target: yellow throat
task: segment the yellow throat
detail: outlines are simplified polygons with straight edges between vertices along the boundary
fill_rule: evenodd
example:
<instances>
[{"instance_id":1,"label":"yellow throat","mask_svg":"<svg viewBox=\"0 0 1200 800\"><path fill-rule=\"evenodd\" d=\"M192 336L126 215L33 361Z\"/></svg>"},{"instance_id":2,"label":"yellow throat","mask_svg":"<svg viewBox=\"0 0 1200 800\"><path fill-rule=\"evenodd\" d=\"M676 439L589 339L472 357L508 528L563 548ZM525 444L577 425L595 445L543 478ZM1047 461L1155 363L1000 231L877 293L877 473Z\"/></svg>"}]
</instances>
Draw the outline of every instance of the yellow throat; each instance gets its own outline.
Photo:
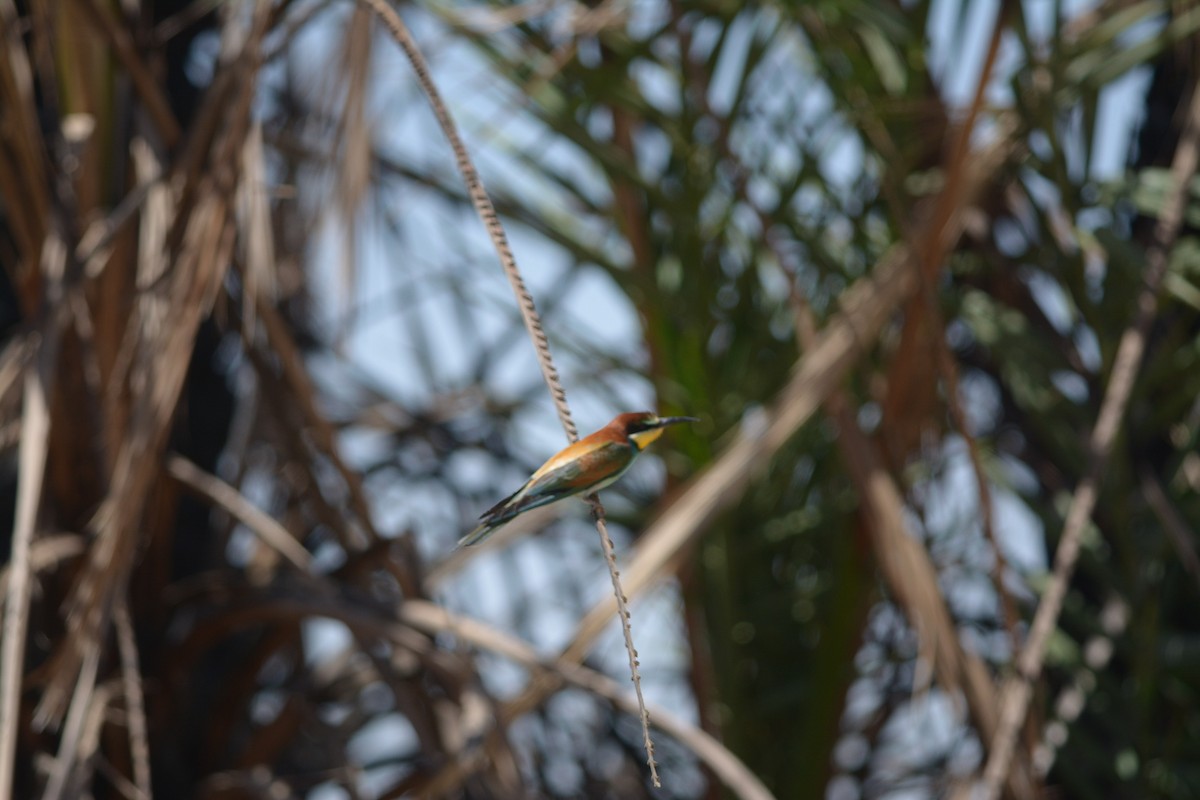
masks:
<instances>
[{"instance_id":1,"label":"yellow throat","mask_svg":"<svg viewBox=\"0 0 1200 800\"><path fill-rule=\"evenodd\" d=\"M629 438L633 441L635 446L640 451L659 438L663 432L663 428L656 428L648 430L642 431L630 434Z\"/></svg>"}]
</instances>

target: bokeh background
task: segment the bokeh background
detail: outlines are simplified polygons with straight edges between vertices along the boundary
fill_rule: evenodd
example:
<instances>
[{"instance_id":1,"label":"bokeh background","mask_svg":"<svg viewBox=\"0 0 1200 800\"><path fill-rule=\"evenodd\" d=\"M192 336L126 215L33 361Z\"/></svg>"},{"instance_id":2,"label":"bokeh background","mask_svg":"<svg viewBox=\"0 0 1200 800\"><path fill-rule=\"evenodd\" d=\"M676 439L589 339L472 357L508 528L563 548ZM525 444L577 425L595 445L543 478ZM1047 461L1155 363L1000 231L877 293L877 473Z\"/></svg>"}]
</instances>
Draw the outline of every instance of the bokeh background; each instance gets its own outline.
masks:
<instances>
[{"instance_id":1,"label":"bokeh background","mask_svg":"<svg viewBox=\"0 0 1200 800\"><path fill-rule=\"evenodd\" d=\"M0 798L830 798L1200 798L1200 454L1200 178L1200 5L1162 0L819 0L801 3L528 0L515 4L325 0L0 0L0 595ZM575 421L585 433L627 409L698 415L701 423L672 429L603 499L628 595L663 788L652 787L602 546L586 505L573 500L525 517L479 548L453 549L472 521L566 442L515 297L389 14L404 20L490 193L543 324Z\"/></svg>"}]
</instances>

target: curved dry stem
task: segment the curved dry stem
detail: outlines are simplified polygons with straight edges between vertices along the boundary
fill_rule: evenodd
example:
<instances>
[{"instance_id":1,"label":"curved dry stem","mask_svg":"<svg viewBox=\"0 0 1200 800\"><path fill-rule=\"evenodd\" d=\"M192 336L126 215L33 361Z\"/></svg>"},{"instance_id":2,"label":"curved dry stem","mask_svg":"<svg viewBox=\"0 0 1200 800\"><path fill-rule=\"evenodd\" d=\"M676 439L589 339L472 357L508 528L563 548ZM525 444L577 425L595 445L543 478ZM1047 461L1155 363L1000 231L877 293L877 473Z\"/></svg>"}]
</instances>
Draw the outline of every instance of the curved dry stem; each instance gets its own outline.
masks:
<instances>
[{"instance_id":1,"label":"curved dry stem","mask_svg":"<svg viewBox=\"0 0 1200 800\"><path fill-rule=\"evenodd\" d=\"M603 697L627 713L641 713L641 704L630 699L613 680L598 672L562 659L548 661L539 657L535 651L524 642L476 620L460 616L428 601L409 600L399 610L400 620L407 625L430 634L449 633L475 646L489 650L532 670L552 672L564 681ZM656 708L653 715L655 725L686 746L709 767L734 794L745 800L769 800L773 797L766 786L731 752L701 729L687 723L664 710Z\"/></svg>"},{"instance_id":2,"label":"curved dry stem","mask_svg":"<svg viewBox=\"0 0 1200 800\"><path fill-rule=\"evenodd\" d=\"M311 572L312 556L283 525L248 501L237 489L201 469L191 461L179 455L172 455L167 462L167 470L171 476L195 493L223 509L244 525L266 545L278 553L302 572Z\"/></svg>"},{"instance_id":3,"label":"curved dry stem","mask_svg":"<svg viewBox=\"0 0 1200 800\"><path fill-rule=\"evenodd\" d=\"M1122 335L1098 418L1089 440L1090 463L1071 500L1056 554L1052 579L1040 603L1025 646L1017 662L1017 675L1008 682L1002 695L1000 725L992 740L984 775L983 796L989 800L997 798L1013 757L1017 736L1027 714L1034 683L1040 675L1048 641L1055 628L1079 553L1084 530L1091 518L1111 450L1127 406L1145 348L1147 334L1157 312L1157 292L1166 273L1169 253L1179 232L1189 184L1197 169L1197 149L1200 145L1200 86L1193 90L1188 117L1175 152L1171 170L1173 191L1166 199L1146 255L1145 283L1137 299L1135 319Z\"/></svg>"}]
</instances>

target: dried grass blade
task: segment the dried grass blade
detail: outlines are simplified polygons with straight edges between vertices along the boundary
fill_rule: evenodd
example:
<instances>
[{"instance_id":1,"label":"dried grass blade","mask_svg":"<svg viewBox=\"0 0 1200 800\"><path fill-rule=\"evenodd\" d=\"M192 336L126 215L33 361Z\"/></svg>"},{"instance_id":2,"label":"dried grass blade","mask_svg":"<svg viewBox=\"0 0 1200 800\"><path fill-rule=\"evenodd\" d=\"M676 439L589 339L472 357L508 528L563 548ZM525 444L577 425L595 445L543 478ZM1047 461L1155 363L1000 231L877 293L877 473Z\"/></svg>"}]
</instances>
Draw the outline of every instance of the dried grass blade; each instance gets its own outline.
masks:
<instances>
[{"instance_id":1,"label":"dried grass blade","mask_svg":"<svg viewBox=\"0 0 1200 800\"><path fill-rule=\"evenodd\" d=\"M245 526L267 546L279 553L284 559L303 572L311 571L312 559L310 554L284 526L249 502L240 492L220 479L206 472L189 460L181 456L175 455L168 458L167 469L171 475L193 491L226 511Z\"/></svg>"},{"instance_id":2,"label":"dried grass blade","mask_svg":"<svg viewBox=\"0 0 1200 800\"><path fill-rule=\"evenodd\" d=\"M14 336L0 353L0 421L19 421L19 407L21 394L17 391L18 387L24 388L24 381L20 380L36 352L36 344L38 337L28 333ZM9 411L13 412L10 419Z\"/></svg>"},{"instance_id":3,"label":"dried grass blade","mask_svg":"<svg viewBox=\"0 0 1200 800\"><path fill-rule=\"evenodd\" d=\"M0 0L0 30L4 52L0 57L0 104L4 107L9 120L5 127L6 139L13 152L12 158L0 158L0 186L7 198L5 210L14 222L14 230L28 264L36 263L38 251L45 234L44 221L48 219L49 197L47 188L50 184L41 171L45 166L33 84L33 72L24 46L16 8L12 0Z\"/></svg>"},{"instance_id":4,"label":"dried grass blade","mask_svg":"<svg viewBox=\"0 0 1200 800\"><path fill-rule=\"evenodd\" d=\"M641 714L639 704L629 698L616 682L601 673L562 659L548 661L542 658L527 644L484 623L458 615L428 601L410 600L401 606L398 613L401 621L431 635L450 634L478 647L497 653L531 670L550 671L566 682L583 688L607 699L629 714ZM727 787L744 800L771 800L771 793L743 762L704 731L687 723L662 709L655 708L651 716L656 726L687 746L712 769Z\"/></svg>"},{"instance_id":5,"label":"dried grass blade","mask_svg":"<svg viewBox=\"0 0 1200 800\"><path fill-rule=\"evenodd\" d=\"M136 399L129 432L118 453L109 491L95 519L96 538L67 606L69 635L64 642L60 662L40 701L34 724L45 726L59 719L82 656L106 630L114 598L122 591L136 552L138 524L148 493L160 472L161 453L186 375L195 334L203 315L208 311L219 287L234 243L226 201L210 191L198 205L191 220L183 253L159 286L142 298L141 340L137 344L133 379L148 387Z\"/></svg>"},{"instance_id":6,"label":"dried grass blade","mask_svg":"<svg viewBox=\"0 0 1200 800\"><path fill-rule=\"evenodd\" d=\"M42 370L30 370L26 372L22 432L19 454L19 478L12 546L4 611L2 643L0 647L0 798L10 799L14 773L25 642L30 598L31 548L39 508L46 462L50 421L44 377L49 374L50 353L42 352Z\"/></svg>"},{"instance_id":7,"label":"dried grass blade","mask_svg":"<svg viewBox=\"0 0 1200 800\"><path fill-rule=\"evenodd\" d=\"M123 597L119 598L113 613L122 673L122 688L134 778L134 785L140 800L152 800L150 754L145 707L137 646L127 600Z\"/></svg>"},{"instance_id":8,"label":"dried grass blade","mask_svg":"<svg viewBox=\"0 0 1200 800\"><path fill-rule=\"evenodd\" d=\"M507 239L503 225L450 115L432 79L428 65L417 44L399 16L384 0L360 0L379 17L405 53L412 65L420 85L429 100L436 118L453 151L457 165L473 205L488 231L506 275L517 298L525 325L533 339L540 367L555 404L560 420L569 440L574 443L578 436L560 379L549 349L548 340L540 322L532 296L525 285Z\"/></svg>"},{"instance_id":9,"label":"dried grass blade","mask_svg":"<svg viewBox=\"0 0 1200 800\"><path fill-rule=\"evenodd\" d=\"M1000 726L992 740L983 779L982 796L990 800L998 797L1016 749L1016 741L1032 698L1034 681L1040 676L1047 645L1056 626L1080 550L1084 531L1091 519L1109 457L1128 404L1145 349L1147 335L1157 313L1157 294L1167 270L1168 258L1180 230L1191 179L1196 174L1200 151L1200 86L1195 87L1190 101L1188 116L1175 151L1171 168L1172 190L1165 201L1145 261L1144 285L1136 300L1134 320L1122 334L1096 422L1088 441L1089 461L1086 474L1072 496L1055 556L1052 578L1040 602L1025 645L1017 661L1017 675L1007 683L1002 695Z\"/></svg>"},{"instance_id":10,"label":"dried grass blade","mask_svg":"<svg viewBox=\"0 0 1200 800\"><path fill-rule=\"evenodd\" d=\"M254 123L242 151L243 173L238 190L238 206L242 236L244 243L243 261L245 265L243 286L243 323L248 331L255 328L257 298L261 295L274 297L274 283L275 247L270 200L267 194L268 180L265 163L261 124Z\"/></svg>"},{"instance_id":11,"label":"dried grass blade","mask_svg":"<svg viewBox=\"0 0 1200 800\"><path fill-rule=\"evenodd\" d=\"M942 684L951 695L961 689L973 720L983 738L988 738L997 728L997 706L992 684L985 665L976 655L962 648L955 625L941 593L936 570L920 543L904 529L905 508L900 491L881 464L870 443L859 429L854 414L841 397L830 401L838 426L842 454L865 503L875 555L889 588L924 643L929 644L933 652L933 666Z\"/></svg>"},{"instance_id":12,"label":"dried grass blade","mask_svg":"<svg viewBox=\"0 0 1200 800\"><path fill-rule=\"evenodd\" d=\"M373 155L370 127L366 118L366 102L371 54L371 13L365 6L356 6L343 41L343 73L347 76L338 137L341 167L337 179L338 210L343 224L343 255L340 273L343 305L337 316L344 322L336 333L339 349L344 346L357 279L357 219L370 186Z\"/></svg>"},{"instance_id":13,"label":"dried grass blade","mask_svg":"<svg viewBox=\"0 0 1200 800\"><path fill-rule=\"evenodd\" d=\"M76 0L86 14L97 26L108 41L113 51L127 72L150 117L153 121L167 148L172 150L182 137L181 129L159 84L141 58L130 32L113 20L109 10L99 7L95 0Z\"/></svg>"},{"instance_id":14,"label":"dried grass blade","mask_svg":"<svg viewBox=\"0 0 1200 800\"><path fill-rule=\"evenodd\" d=\"M78 756L82 745L95 694L101 647L98 640L92 639L87 642L81 668L74 686L69 708L60 741L58 753L53 762L42 800L60 800L70 788L74 774L79 765Z\"/></svg>"}]
</instances>

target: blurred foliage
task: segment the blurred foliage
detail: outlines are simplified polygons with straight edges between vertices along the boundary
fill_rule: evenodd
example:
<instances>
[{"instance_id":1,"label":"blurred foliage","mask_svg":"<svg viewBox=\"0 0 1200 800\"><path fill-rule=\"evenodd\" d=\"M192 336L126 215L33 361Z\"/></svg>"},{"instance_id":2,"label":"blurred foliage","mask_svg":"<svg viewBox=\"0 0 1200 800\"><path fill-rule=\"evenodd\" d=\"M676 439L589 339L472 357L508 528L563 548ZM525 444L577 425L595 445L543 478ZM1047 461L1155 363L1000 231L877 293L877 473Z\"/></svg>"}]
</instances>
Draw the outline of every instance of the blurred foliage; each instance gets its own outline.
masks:
<instances>
[{"instance_id":1,"label":"blurred foliage","mask_svg":"<svg viewBox=\"0 0 1200 800\"><path fill-rule=\"evenodd\" d=\"M6 64L0 76L0 327L6 346L0 365L0 518L13 519L31 370L51 388L12 796L133 796L144 756L157 797L720 797L725 790L687 745L657 734L665 791L648 789L636 721L591 690L569 688L513 720L509 704L531 674L453 627L419 626L402 612L429 599L555 653L608 585L593 531L572 506L481 551L449 552L469 523L560 445L522 323L408 67L365 8L322 2L78 4L81 16L49 4L0 2ZM672 431L629 477L603 494L621 552L736 435L755 431L802 356L797 314L825 325L853 286L937 216L939 198L998 141L1009 147L961 211L964 231L849 373L844 398L906 501L903 522L934 565L962 647L986 661L998 686L1014 660L1002 594L1030 619L1075 486L1121 333L1132 320L1151 228L1171 189L1169 169L1194 84L1200 8L1157 0L1054 4L879 3L844 0L789 4L710 2L478 5L429 0L402 9L466 133L543 315L582 429L639 405L704 417L701 425ZM907 619L887 580L834 417L819 414L762 465L747 491L633 609L650 700L715 736L780 798L944 796L980 769L986 749L952 680L933 671L927 621ZM1200 525L1200 238L1200 179L1195 179L1148 349L1017 756L1058 797L1186 798L1200 795L1200 570L1193 533ZM970 447L976 445L993 504L997 555L982 523ZM606 635L586 666L625 681L619 640ZM245 505L264 510L301 551L282 546ZM961 125L975 119L965 164L952 160Z\"/></svg>"}]
</instances>

